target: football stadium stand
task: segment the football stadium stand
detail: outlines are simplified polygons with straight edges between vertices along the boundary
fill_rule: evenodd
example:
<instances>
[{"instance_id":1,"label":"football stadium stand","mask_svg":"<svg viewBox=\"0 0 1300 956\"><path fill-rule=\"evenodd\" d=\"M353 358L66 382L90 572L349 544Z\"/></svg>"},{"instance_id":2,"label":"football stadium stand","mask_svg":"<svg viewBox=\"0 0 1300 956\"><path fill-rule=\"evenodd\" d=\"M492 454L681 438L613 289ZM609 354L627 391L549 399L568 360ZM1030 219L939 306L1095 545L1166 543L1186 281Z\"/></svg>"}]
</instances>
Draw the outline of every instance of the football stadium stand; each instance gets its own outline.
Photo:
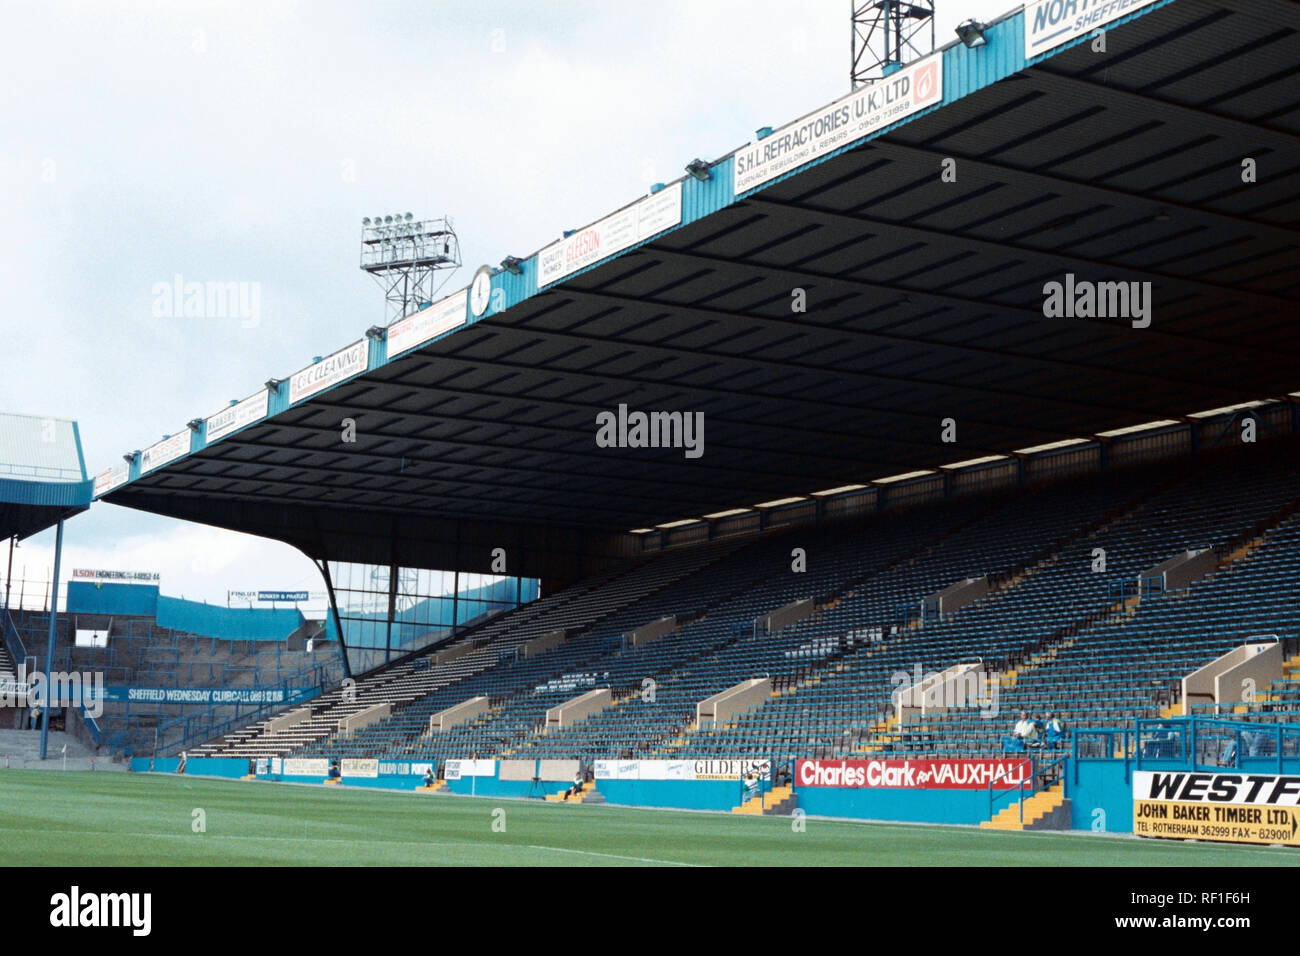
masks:
<instances>
[{"instance_id":1,"label":"football stadium stand","mask_svg":"<svg viewBox=\"0 0 1300 956\"><path fill-rule=\"evenodd\" d=\"M305 622L297 611L277 613L246 609L199 609L222 611L226 636L188 632L160 625L156 615L86 614L71 610L55 619L54 673L97 675L105 689L98 716L87 715L85 707L67 706L58 721L84 744L111 755L140 754L181 749L190 739L207 739L222 730L319 693L321 688L336 685L343 675L337 644L329 644L322 622ZM10 616L11 628L27 651L27 673L46 670L45 637L49 629L49 613L17 610ZM102 646L77 645L76 631L95 630L103 635ZM251 628L269 629L261 636L232 637ZM77 607L77 582L70 586L69 604ZM176 602L169 613L176 615L190 602Z\"/></svg>"},{"instance_id":2,"label":"football stadium stand","mask_svg":"<svg viewBox=\"0 0 1300 956\"><path fill-rule=\"evenodd\" d=\"M1179 708L1182 678L1211 659L1263 632L1300 637L1300 611L1269 588L1294 570L1300 499L1300 440L1287 437L1257 457L1237 449L1054 482L1038 488L933 503L832 527L791 530L677 549L523 607L461 637L467 653L439 664L434 655L418 655L308 704L307 718L285 731L254 725L194 752L203 755L397 758L440 762L457 757L610 759L755 754L779 760L885 755L969 757L1001 752L1012 717L1020 709L1058 714L1068 730L1112 727ZM937 672L968 659L982 662L979 701L940 716L899 724L892 693L917 672ZM1176 591L1141 584L1143 572L1174 553L1205 548L1214 554L1212 570ZM721 724L696 719L699 702L754 677L770 679L770 693ZM987 594L947 616L928 616L923 597L973 575L990 579ZM610 689L610 706L564 727L548 726L547 711L594 688ZM1279 681L1239 707L1290 721L1294 681ZM459 727L432 729L432 716L481 696L488 705ZM339 718L378 703L392 704L392 713L356 731L339 731ZM812 613L784 627L769 630L761 618L800 599L812 599ZM668 617L673 629L643 644L632 641L637 629ZM564 639L534 654L520 653L530 641L559 631ZM795 548L807 554L807 571L791 571Z\"/></svg>"},{"instance_id":3,"label":"football stadium stand","mask_svg":"<svg viewBox=\"0 0 1300 956\"><path fill-rule=\"evenodd\" d=\"M1300 108L1293 77L1300 54L1300 4L1279 0L1140 0L1098 7L1086 27L1058 18L1071 4L1036 3L979 27L982 44L951 44L727 155L525 258L482 269L474 286L364 336L98 475L97 500L285 541L317 562L329 596L328 671L284 640L306 622L238 641L124 614L90 621L113 635L103 651L72 648L64 616L57 661L157 687L281 688L278 700L191 715L154 699L113 713L111 730L138 754L256 767L256 775L319 778L338 760L342 781L430 767L450 786L492 760L499 794L583 780L581 801L601 800L612 767L640 784L642 763L726 781L699 808L775 809L1019 827L1069 825L1071 793L1132 815L1134 759L1236 767L1271 759L1276 775L1300 765L1300 608L1294 594L1300 539L1300 332L1293 320L1300 261ZM430 572L534 582L539 589L411 642L397 610L407 575ZM847 790L860 762L881 771L984 772L959 801L939 785L864 802ZM29 611L6 626L11 652L52 625ZM736 791L741 766L765 768L758 797ZM370 579L371 618L347 611ZM342 417L356 422L355 442L338 440ZM670 799L653 785L626 802ZM1029 726L1050 711L1063 729Z\"/></svg>"}]
</instances>

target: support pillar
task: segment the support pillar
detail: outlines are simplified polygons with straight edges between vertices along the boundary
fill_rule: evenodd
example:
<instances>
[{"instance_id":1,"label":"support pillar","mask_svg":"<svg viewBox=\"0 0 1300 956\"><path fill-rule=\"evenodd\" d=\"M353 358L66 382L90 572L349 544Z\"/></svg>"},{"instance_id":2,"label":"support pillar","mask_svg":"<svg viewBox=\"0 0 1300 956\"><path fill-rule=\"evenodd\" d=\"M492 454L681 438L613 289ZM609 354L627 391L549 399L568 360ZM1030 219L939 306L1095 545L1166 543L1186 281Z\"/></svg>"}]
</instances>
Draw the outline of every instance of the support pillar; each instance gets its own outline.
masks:
<instances>
[{"instance_id":1,"label":"support pillar","mask_svg":"<svg viewBox=\"0 0 1300 956\"><path fill-rule=\"evenodd\" d=\"M52 690L55 685L52 679L52 668L56 639L57 605L64 523L61 519L57 525L54 563L45 667L45 685L42 696L41 735L39 749L40 760L46 759L47 755L49 724Z\"/></svg>"},{"instance_id":2,"label":"support pillar","mask_svg":"<svg viewBox=\"0 0 1300 956\"><path fill-rule=\"evenodd\" d=\"M323 576L326 585L330 606L331 613L334 620L340 647L345 678L351 678L352 674L348 657L345 637L337 607L337 603L327 560L321 560L318 564Z\"/></svg>"}]
</instances>

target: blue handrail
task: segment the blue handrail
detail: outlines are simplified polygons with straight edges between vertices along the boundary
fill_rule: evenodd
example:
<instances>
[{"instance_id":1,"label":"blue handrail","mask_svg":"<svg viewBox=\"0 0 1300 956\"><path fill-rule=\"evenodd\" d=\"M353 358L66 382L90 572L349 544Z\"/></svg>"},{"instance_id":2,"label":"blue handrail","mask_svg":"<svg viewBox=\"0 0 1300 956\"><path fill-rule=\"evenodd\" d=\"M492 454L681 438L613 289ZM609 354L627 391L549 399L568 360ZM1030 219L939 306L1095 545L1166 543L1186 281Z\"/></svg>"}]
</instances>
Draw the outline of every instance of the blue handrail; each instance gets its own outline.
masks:
<instances>
[{"instance_id":1,"label":"blue handrail","mask_svg":"<svg viewBox=\"0 0 1300 956\"><path fill-rule=\"evenodd\" d=\"M988 787L989 803L989 818L993 819L995 803L1013 794L1019 794L1019 821L1024 824L1024 806L1027 799L1037 794L1051 785L1048 781L1050 771L1066 762L1067 757L1062 755L1053 760L1041 765L1034 755L1030 754L1018 761L1022 764L1025 759L1031 764L1028 780L1022 779L1016 787L1005 789L995 797L995 783L1012 773L1017 767L1009 768L990 780ZM1039 785L1034 782L1041 779L1043 783Z\"/></svg>"},{"instance_id":2,"label":"blue handrail","mask_svg":"<svg viewBox=\"0 0 1300 956\"><path fill-rule=\"evenodd\" d=\"M83 722L89 732L97 747L102 745L103 741L103 735L97 723L87 710L83 704L79 708Z\"/></svg>"},{"instance_id":3,"label":"blue handrail","mask_svg":"<svg viewBox=\"0 0 1300 956\"><path fill-rule=\"evenodd\" d=\"M1191 715L1186 717L1135 718L1131 728L1076 730L1073 743L1074 769L1076 784L1079 764L1082 760L1124 759L1126 780L1131 769L1140 770L1152 761L1178 761L1196 769L1216 769L1229 765L1240 770L1242 757L1275 757L1277 772L1283 774L1286 757L1300 758L1300 726ZM1102 755L1088 753L1079 744L1085 739L1101 739L1106 742ZM1122 739L1122 751L1116 755L1115 742ZM1272 745L1273 753L1267 753L1268 745Z\"/></svg>"},{"instance_id":4,"label":"blue handrail","mask_svg":"<svg viewBox=\"0 0 1300 956\"><path fill-rule=\"evenodd\" d=\"M1007 769L990 780L988 786L989 808L989 819L993 819L995 802L1014 793L1020 794L1021 798L1019 802L1020 812L1020 822L1023 823L1024 792L1026 783L1023 777L1014 788L1006 788L999 796L995 797L994 792L995 783L1011 774L1013 770L1020 768L1027 759L1030 767L1029 780L1031 784L1035 775L1035 758L1031 755L1024 758L1019 758L1015 767Z\"/></svg>"},{"instance_id":5,"label":"blue handrail","mask_svg":"<svg viewBox=\"0 0 1300 956\"><path fill-rule=\"evenodd\" d=\"M234 716L219 720L215 719L216 706L230 706L208 704L206 709L198 713L184 714L159 723L156 728L156 756L166 756L187 748L193 744L206 742L285 708L286 703L277 702L258 705L251 711L240 713L238 704ZM290 676L280 689L286 691L295 687L306 686L302 674L314 674L309 684L317 689L313 693L292 703L300 704L321 694L326 684L332 682L330 674L338 665L333 661L309 666ZM179 739L168 740L179 727Z\"/></svg>"},{"instance_id":6,"label":"blue handrail","mask_svg":"<svg viewBox=\"0 0 1300 956\"><path fill-rule=\"evenodd\" d=\"M0 627L3 631L6 644L10 654L14 659L16 665L20 665L29 655L10 613L6 606L3 610L3 619L0 619Z\"/></svg>"},{"instance_id":7,"label":"blue handrail","mask_svg":"<svg viewBox=\"0 0 1300 956\"><path fill-rule=\"evenodd\" d=\"M231 731L288 706L294 706L320 695L328 683L337 681L341 668L340 662L335 660L311 664L300 669L274 685L267 685L265 689L276 687L285 693L286 700L289 691L311 687L313 691L291 703L273 702L257 705L235 704L206 704L202 710L164 719L158 713L125 714L125 729L109 736L106 742L111 751L152 751L157 756L168 756ZM232 706L236 709L233 717L217 718L217 707L227 708Z\"/></svg>"}]
</instances>

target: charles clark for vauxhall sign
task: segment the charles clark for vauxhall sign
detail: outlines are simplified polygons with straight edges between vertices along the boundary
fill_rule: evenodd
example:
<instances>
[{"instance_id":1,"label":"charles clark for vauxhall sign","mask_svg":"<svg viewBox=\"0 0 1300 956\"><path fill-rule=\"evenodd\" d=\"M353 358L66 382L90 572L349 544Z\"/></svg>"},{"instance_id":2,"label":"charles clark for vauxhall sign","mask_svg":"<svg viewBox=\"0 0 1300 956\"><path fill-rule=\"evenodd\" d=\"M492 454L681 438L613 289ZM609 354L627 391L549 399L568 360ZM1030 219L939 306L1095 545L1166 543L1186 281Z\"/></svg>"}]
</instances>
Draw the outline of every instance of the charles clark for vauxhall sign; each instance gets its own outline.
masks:
<instances>
[{"instance_id":1,"label":"charles clark for vauxhall sign","mask_svg":"<svg viewBox=\"0 0 1300 956\"><path fill-rule=\"evenodd\" d=\"M1032 764L1028 759L972 759L930 760L879 759L875 760L799 760L796 764L796 784L801 787L918 789L987 789L991 783L998 789L1014 789L1031 780Z\"/></svg>"}]
</instances>

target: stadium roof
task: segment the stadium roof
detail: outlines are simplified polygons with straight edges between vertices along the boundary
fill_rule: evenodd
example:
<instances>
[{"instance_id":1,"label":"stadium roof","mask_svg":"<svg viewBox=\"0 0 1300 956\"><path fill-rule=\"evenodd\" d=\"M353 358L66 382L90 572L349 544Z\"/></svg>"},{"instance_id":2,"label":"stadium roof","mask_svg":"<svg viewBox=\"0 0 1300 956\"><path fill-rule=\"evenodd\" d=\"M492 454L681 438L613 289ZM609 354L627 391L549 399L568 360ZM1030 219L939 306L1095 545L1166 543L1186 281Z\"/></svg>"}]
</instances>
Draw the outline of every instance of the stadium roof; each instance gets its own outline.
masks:
<instances>
[{"instance_id":1,"label":"stadium roof","mask_svg":"<svg viewBox=\"0 0 1300 956\"><path fill-rule=\"evenodd\" d=\"M535 558L592 552L629 530L1087 436L1294 392L1300 337L1293 315L1300 276L1300 83L1300 4L1287 0L1139 0L1095 6L1093 25L1106 25L1104 53L1084 27L1050 20L1053 4L1033 4L988 26L983 47L954 44L754 142L522 261L494 271L482 297L460 293L359 342L156 445L96 480L96 493L115 503L283 539L318 557L486 570L487 548L516 545ZM704 451L597 447L596 416L619 408L704 413ZM1136 283L1126 314L1086 316L1085 289L1118 308L1118 287L1093 283ZM1055 314L1051 283L1080 308ZM356 442L341 441L342 421L355 420ZM954 419L957 443L944 442L943 419ZM543 573L528 557L510 573Z\"/></svg>"},{"instance_id":2,"label":"stadium roof","mask_svg":"<svg viewBox=\"0 0 1300 956\"><path fill-rule=\"evenodd\" d=\"M0 413L0 538L16 536L22 540L90 507L93 482L87 477L77 424L68 420L4 413Z\"/></svg>"}]
</instances>

